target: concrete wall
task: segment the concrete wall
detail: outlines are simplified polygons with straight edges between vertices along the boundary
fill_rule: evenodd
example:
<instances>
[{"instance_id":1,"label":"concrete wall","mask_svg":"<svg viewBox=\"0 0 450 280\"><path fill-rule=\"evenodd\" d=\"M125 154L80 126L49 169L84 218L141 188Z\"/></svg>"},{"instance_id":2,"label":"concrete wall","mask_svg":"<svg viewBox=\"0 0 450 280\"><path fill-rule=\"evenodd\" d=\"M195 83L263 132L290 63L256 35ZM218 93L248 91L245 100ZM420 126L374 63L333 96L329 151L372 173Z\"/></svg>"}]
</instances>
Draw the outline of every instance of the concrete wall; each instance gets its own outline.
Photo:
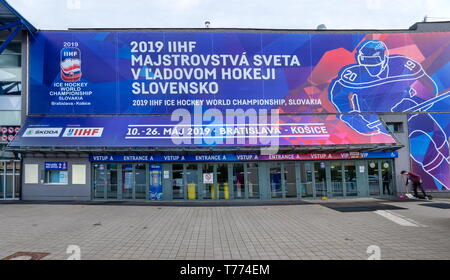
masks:
<instances>
[{"instance_id":1,"label":"concrete wall","mask_svg":"<svg viewBox=\"0 0 450 280\"><path fill-rule=\"evenodd\" d=\"M446 21L448 22L419 22L413 25L410 29L419 32L445 32L450 31L450 21Z\"/></svg>"},{"instance_id":2,"label":"concrete wall","mask_svg":"<svg viewBox=\"0 0 450 280\"><path fill-rule=\"evenodd\" d=\"M408 131L407 114L394 114L390 115L380 115L381 118L384 123L391 122L399 122L403 123L403 131L399 133L391 133L401 145L402 144L404 147L398 150L399 156L395 161L395 176L396 188L397 192L404 192L403 187L404 181L402 181L402 177L399 173L403 170L410 170L410 149Z\"/></svg>"},{"instance_id":3,"label":"concrete wall","mask_svg":"<svg viewBox=\"0 0 450 280\"><path fill-rule=\"evenodd\" d=\"M46 157L26 156L23 160L23 170L26 164L39 164L39 184L25 184L25 169L22 173L22 200L91 200L91 172L90 163L87 157L70 158L66 155L53 155L48 154ZM53 162L61 161L68 162L68 185L59 185L45 184L45 162ZM77 185L72 184L72 164L86 164L86 184L82 185L76 184Z\"/></svg>"}]
</instances>

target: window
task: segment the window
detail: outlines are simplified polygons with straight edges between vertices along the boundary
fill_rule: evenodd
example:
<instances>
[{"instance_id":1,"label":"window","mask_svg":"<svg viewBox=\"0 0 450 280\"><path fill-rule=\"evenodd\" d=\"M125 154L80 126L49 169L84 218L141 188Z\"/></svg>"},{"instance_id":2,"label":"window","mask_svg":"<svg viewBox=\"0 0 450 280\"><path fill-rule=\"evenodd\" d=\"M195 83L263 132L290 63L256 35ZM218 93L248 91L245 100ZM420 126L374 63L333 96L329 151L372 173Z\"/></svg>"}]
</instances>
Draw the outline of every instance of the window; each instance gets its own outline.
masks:
<instances>
[{"instance_id":1,"label":"window","mask_svg":"<svg viewBox=\"0 0 450 280\"><path fill-rule=\"evenodd\" d=\"M21 95L22 87L21 81L22 79L21 61L22 57L21 52L21 42L10 42L4 51L0 55L0 95ZM0 45L4 43L3 41L0 41Z\"/></svg>"},{"instance_id":2,"label":"window","mask_svg":"<svg viewBox=\"0 0 450 280\"><path fill-rule=\"evenodd\" d=\"M21 42L10 42L6 48L0 56L0 67L21 67ZM4 43L3 40L0 44L0 45Z\"/></svg>"},{"instance_id":3,"label":"window","mask_svg":"<svg viewBox=\"0 0 450 280\"><path fill-rule=\"evenodd\" d=\"M38 165L36 164L25 164L25 184L37 184L38 182Z\"/></svg>"},{"instance_id":4,"label":"window","mask_svg":"<svg viewBox=\"0 0 450 280\"><path fill-rule=\"evenodd\" d=\"M86 184L86 165L82 164L73 164L72 167L72 184Z\"/></svg>"},{"instance_id":5,"label":"window","mask_svg":"<svg viewBox=\"0 0 450 280\"><path fill-rule=\"evenodd\" d=\"M391 132L398 133L402 133L403 131L403 123L401 122L387 122L386 124L389 131Z\"/></svg>"},{"instance_id":6,"label":"window","mask_svg":"<svg viewBox=\"0 0 450 280\"><path fill-rule=\"evenodd\" d=\"M45 179L45 183L50 184L68 184L68 173L67 171L55 170L46 170Z\"/></svg>"},{"instance_id":7,"label":"window","mask_svg":"<svg viewBox=\"0 0 450 280\"><path fill-rule=\"evenodd\" d=\"M0 95L21 95L22 86L20 81L0 81Z\"/></svg>"}]
</instances>

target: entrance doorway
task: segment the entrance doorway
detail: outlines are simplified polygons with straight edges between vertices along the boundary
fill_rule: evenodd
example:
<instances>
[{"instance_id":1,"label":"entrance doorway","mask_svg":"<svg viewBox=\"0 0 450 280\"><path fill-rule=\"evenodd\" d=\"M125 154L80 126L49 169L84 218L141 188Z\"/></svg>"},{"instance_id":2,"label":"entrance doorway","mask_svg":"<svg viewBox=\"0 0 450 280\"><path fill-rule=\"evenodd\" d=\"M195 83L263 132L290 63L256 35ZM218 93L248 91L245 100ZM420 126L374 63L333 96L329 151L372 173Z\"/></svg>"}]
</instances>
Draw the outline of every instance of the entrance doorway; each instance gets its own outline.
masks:
<instances>
[{"instance_id":1,"label":"entrance doorway","mask_svg":"<svg viewBox=\"0 0 450 280\"><path fill-rule=\"evenodd\" d=\"M343 166L344 170L344 183L346 196L358 196L359 192L358 191L357 176L356 169L356 165L354 161L345 161Z\"/></svg>"},{"instance_id":2,"label":"entrance doorway","mask_svg":"<svg viewBox=\"0 0 450 280\"><path fill-rule=\"evenodd\" d=\"M282 184L282 172L281 163L277 162L272 162L269 168L270 180L271 199L272 198L281 198L283 197Z\"/></svg>"},{"instance_id":3,"label":"entrance doorway","mask_svg":"<svg viewBox=\"0 0 450 280\"><path fill-rule=\"evenodd\" d=\"M166 169L170 170L170 178L165 182L165 187L169 189L168 193L171 193L172 199L205 200L251 199L260 199L259 180L259 170L258 163L194 163L178 164L174 163L166 165Z\"/></svg>"},{"instance_id":4,"label":"entrance doorway","mask_svg":"<svg viewBox=\"0 0 450 280\"><path fill-rule=\"evenodd\" d=\"M203 164L202 167L202 175L203 183L202 181L203 189L203 199L207 200L216 198L216 185L215 174L217 172L215 164Z\"/></svg>"},{"instance_id":5,"label":"entrance doorway","mask_svg":"<svg viewBox=\"0 0 450 280\"><path fill-rule=\"evenodd\" d=\"M314 162L314 174L315 196L318 197L326 197L328 192L327 191L328 188L327 183L327 174L326 163L324 162Z\"/></svg>"},{"instance_id":6,"label":"entrance doorway","mask_svg":"<svg viewBox=\"0 0 450 280\"><path fill-rule=\"evenodd\" d=\"M379 196L381 192L380 191L381 187L380 176L379 162L377 161L370 161L368 164L368 175L369 191L369 195L372 196Z\"/></svg>"},{"instance_id":7,"label":"entrance doorway","mask_svg":"<svg viewBox=\"0 0 450 280\"><path fill-rule=\"evenodd\" d=\"M393 160L371 160L367 162L368 173L369 193L370 196L393 195L395 194L394 173L393 164Z\"/></svg>"},{"instance_id":8,"label":"entrance doorway","mask_svg":"<svg viewBox=\"0 0 450 280\"><path fill-rule=\"evenodd\" d=\"M297 179L298 175L297 168L299 163L293 162L269 162L270 185L270 189L271 193L270 197L273 199L290 199L297 198L298 196Z\"/></svg>"},{"instance_id":9,"label":"entrance doorway","mask_svg":"<svg viewBox=\"0 0 450 280\"><path fill-rule=\"evenodd\" d=\"M96 199L121 200L143 200L148 199L149 180L148 171L148 164L142 163L129 163L125 164L113 163L95 163L93 166L93 198Z\"/></svg>"},{"instance_id":10,"label":"entrance doorway","mask_svg":"<svg viewBox=\"0 0 450 280\"><path fill-rule=\"evenodd\" d=\"M92 163L92 193L93 199L115 200L149 200L152 196L153 176L153 165L159 165L159 187L162 183L163 199L178 200L281 199L320 198L324 197L335 198L393 195L395 190L393 165L394 161L390 159L347 160L245 162L200 162L151 164L147 163ZM15 164L0 162L0 198L18 197L20 192L20 180L18 176L20 168L20 163Z\"/></svg>"},{"instance_id":11,"label":"entrance doorway","mask_svg":"<svg viewBox=\"0 0 450 280\"><path fill-rule=\"evenodd\" d=\"M218 190L219 199L223 199L227 200L230 199L230 193L229 172L229 165L227 164L218 164L216 170L216 174Z\"/></svg>"},{"instance_id":12,"label":"entrance doorway","mask_svg":"<svg viewBox=\"0 0 450 280\"><path fill-rule=\"evenodd\" d=\"M12 200L20 198L21 190L21 183L20 172L21 166L20 161L9 160L11 161L0 161L0 200Z\"/></svg>"}]
</instances>

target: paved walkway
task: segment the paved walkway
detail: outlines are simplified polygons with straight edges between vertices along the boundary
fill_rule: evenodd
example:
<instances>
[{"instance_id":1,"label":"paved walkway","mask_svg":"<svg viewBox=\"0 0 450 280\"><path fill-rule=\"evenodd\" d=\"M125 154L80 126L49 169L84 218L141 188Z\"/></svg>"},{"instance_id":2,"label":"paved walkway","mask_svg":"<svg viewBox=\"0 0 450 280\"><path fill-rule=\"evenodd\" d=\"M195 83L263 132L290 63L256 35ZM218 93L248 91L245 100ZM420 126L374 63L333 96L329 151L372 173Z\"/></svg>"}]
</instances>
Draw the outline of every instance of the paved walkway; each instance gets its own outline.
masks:
<instances>
[{"instance_id":1,"label":"paved walkway","mask_svg":"<svg viewBox=\"0 0 450 280\"><path fill-rule=\"evenodd\" d=\"M450 210L448 201L433 201L391 202L371 200L349 201L332 201L299 205L213 207L102 205L27 204L0 204L0 259L21 251L51 253L44 259L66 259L70 256L66 252L68 245L80 246L82 259L368 259L367 248L372 245L379 246L382 259L450 259ZM412 225L407 226L397 223L396 219L409 221ZM389 220L390 214L397 218Z\"/></svg>"}]
</instances>

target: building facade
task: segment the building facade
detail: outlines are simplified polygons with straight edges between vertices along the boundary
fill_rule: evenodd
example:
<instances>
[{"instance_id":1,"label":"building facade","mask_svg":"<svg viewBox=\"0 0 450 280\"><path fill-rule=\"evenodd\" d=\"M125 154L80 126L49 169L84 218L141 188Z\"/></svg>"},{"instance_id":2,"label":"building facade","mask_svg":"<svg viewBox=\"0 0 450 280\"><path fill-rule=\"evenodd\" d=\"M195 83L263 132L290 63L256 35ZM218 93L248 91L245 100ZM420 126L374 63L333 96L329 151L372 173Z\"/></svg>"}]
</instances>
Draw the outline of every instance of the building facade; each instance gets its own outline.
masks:
<instances>
[{"instance_id":1,"label":"building facade","mask_svg":"<svg viewBox=\"0 0 450 280\"><path fill-rule=\"evenodd\" d=\"M25 104L22 101L22 90L24 76L22 66L27 64L23 51L27 46L27 32L35 32L35 28L30 24L8 4L4 1L0 1L0 200L9 200L20 199L21 193L21 159L19 154L6 150L7 145L19 131L21 123L24 119L22 115L22 108Z\"/></svg>"},{"instance_id":2,"label":"building facade","mask_svg":"<svg viewBox=\"0 0 450 280\"><path fill-rule=\"evenodd\" d=\"M22 71L26 86L21 91L22 115L20 131L5 150L22 158L21 196L22 200L263 200L366 197L390 196L405 192L400 170L412 170L421 175L428 191L444 193L450 188L448 135L450 131L449 90L450 27L448 23L423 23L406 30L391 31L237 30L222 29L158 30L77 30L24 33L27 39L22 51Z\"/></svg>"}]
</instances>

